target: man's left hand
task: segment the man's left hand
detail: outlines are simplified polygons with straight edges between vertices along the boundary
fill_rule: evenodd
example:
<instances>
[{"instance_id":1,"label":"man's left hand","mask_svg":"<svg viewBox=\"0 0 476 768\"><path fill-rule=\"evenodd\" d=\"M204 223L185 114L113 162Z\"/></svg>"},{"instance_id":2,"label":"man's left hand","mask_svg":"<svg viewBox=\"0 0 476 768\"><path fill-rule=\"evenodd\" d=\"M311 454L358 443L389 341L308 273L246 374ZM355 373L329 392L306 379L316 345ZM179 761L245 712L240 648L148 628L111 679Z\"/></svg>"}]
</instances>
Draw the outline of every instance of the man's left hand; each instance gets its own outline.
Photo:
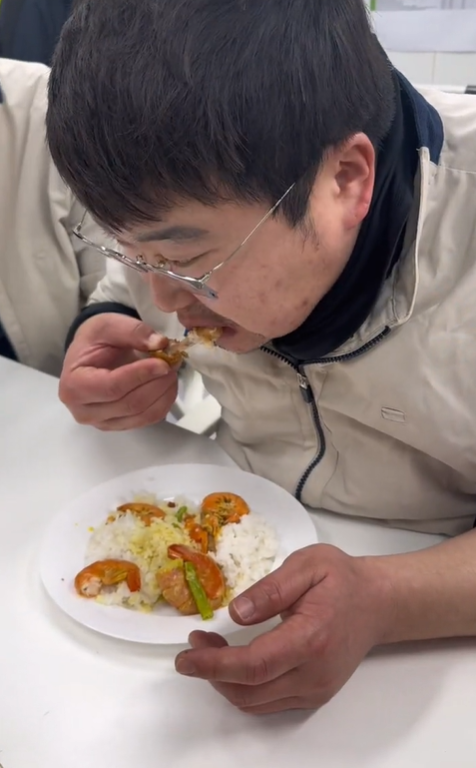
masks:
<instances>
[{"instance_id":1,"label":"man's left hand","mask_svg":"<svg viewBox=\"0 0 476 768\"><path fill-rule=\"evenodd\" d=\"M296 552L287 559L282 566L234 600L230 607L231 617L241 625L254 625L280 615L283 621L276 627L255 639L248 646L232 647L218 634L198 631L189 636L192 649L178 654L175 667L179 673L208 680L216 690L242 711L254 714L267 714L293 709L316 709L330 700L343 686L369 651L381 641L392 614L391 587L376 574L372 566L372 558L354 558L329 545L314 545Z\"/></svg>"}]
</instances>

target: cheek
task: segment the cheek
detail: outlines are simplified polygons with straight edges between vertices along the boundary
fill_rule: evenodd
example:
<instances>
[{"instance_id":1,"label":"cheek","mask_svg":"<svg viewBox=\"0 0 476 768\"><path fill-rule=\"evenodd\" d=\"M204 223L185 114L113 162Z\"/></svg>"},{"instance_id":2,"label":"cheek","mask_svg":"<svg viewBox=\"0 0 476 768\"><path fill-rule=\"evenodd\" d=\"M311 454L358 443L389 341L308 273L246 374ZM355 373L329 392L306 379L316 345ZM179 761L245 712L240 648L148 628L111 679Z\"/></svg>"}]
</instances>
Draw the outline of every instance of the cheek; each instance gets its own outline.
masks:
<instances>
[{"instance_id":1,"label":"cheek","mask_svg":"<svg viewBox=\"0 0 476 768\"><path fill-rule=\"evenodd\" d=\"M297 328L308 316L315 305L314 297L304 285L294 285L292 281L284 278L269 282L267 287L262 289L256 294L255 305L258 309L253 316L258 319L261 331L265 336L275 337L284 336Z\"/></svg>"},{"instance_id":2,"label":"cheek","mask_svg":"<svg viewBox=\"0 0 476 768\"><path fill-rule=\"evenodd\" d=\"M230 303L226 308L230 317L239 325L248 330L271 337L284 326L288 325L291 312L290 299L284 280L271 283L268 279L260 285L243 286L240 291L235 293Z\"/></svg>"}]
</instances>

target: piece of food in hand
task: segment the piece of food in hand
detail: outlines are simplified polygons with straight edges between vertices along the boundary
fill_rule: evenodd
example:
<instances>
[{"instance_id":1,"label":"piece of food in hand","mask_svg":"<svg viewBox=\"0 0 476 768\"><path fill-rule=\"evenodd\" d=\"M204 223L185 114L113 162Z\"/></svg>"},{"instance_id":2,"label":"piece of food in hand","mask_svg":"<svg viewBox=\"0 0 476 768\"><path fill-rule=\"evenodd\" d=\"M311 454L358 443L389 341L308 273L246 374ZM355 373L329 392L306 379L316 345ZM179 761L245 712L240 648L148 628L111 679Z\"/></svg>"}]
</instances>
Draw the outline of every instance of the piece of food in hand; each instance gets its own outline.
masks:
<instances>
[{"instance_id":1,"label":"piece of food in hand","mask_svg":"<svg viewBox=\"0 0 476 768\"><path fill-rule=\"evenodd\" d=\"M175 367L181 365L188 356L186 351L189 345L187 338L182 340L168 340L167 346L163 349L148 352L150 356L163 360L171 367Z\"/></svg>"},{"instance_id":2,"label":"piece of food in hand","mask_svg":"<svg viewBox=\"0 0 476 768\"><path fill-rule=\"evenodd\" d=\"M150 356L163 360L171 367L175 367L181 365L188 356L187 349L196 344L201 344L210 347L215 346L223 331L218 328L208 328L198 327L191 330L185 338L181 340L168 340L167 346L163 349L149 352Z\"/></svg>"},{"instance_id":3,"label":"piece of food in hand","mask_svg":"<svg viewBox=\"0 0 476 768\"><path fill-rule=\"evenodd\" d=\"M201 506L200 523L202 527L208 534L208 549L214 553L216 539L222 527L231 523L239 523L243 516L250 514L250 509L248 505L240 495L226 492L208 494L203 500Z\"/></svg>"},{"instance_id":4,"label":"piece of food in hand","mask_svg":"<svg viewBox=\"0 0 476 768\"><path fill-rule=\"evenodd\" d=\"M141 579L140 570L135 564L128 561L110 559L95 562L87 566L77 574L74 583L77 593L83 597L90 598L96 598L101 592L103 588L116 586L125 581L130 592L138 592L141 588Z\"/></svg>"},{"instance_id":5,"label":"piece of food in hand","mask_svg":"<svg viewBox=\"0 0 476 768\"><path fill-rule=\"evenodd\" d=\"M165 601L184 615L195 615L200 613L200 608L197 603L189 583L185 574L184 563L192 563L197 579L202 588L212 610L220 608L223 604L226 592L225 580L221 569L213 559L206 555L184 545L171 545L168 549L169 559L177 561L161 568L157 574L157 582ZM201 601L202 610L207 610Z\"/></svg>"}]
</instances>

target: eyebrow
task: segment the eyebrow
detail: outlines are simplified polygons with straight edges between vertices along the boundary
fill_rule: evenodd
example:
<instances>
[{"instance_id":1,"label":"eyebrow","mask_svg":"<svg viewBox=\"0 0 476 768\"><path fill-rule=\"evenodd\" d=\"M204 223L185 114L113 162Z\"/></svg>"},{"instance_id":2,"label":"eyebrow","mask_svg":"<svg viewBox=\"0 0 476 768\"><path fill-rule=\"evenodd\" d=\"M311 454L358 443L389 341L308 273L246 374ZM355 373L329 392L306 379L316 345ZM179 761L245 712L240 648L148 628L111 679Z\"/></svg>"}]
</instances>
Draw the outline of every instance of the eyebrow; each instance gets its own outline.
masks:
<instances>
[{"instance_id":1,"label":"eyebrow","mask_svg":"<svg viewBox=\"0 0 476 768\"><path fill-rule=\"evenodd\" d=\"M160 230L156 230L139 235L136 238L137 241L143 243L168 240L177 241L183 241L199 239L209 234L208 231L198 227L174 225Z\"/></svg>"}]
</instances>

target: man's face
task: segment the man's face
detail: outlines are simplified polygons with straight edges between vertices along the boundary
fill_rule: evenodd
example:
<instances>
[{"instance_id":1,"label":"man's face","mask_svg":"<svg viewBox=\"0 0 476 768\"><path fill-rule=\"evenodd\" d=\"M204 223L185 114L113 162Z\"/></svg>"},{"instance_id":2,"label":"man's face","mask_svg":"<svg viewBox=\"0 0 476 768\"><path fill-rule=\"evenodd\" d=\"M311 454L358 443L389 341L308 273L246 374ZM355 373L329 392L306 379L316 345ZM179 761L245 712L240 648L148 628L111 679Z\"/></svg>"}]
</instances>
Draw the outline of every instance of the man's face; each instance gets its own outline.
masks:
<instances>
[{"instance_id":1,"label":"man's face","mask_svg":"<svg viewBox=\"0 0 476 768\"><path fill-rule=\"evenodd\" d=\"M353 144L329 155L315 182L306 219L299 227L292 228L281 214L265 221L236 255L212 275L209 285L219 294L216 300L196 295L166 276L151 275L147 277L156 305L163 312L176 312L181 323L188 328L199 326L221 327L223 331L219 346L240 353L251 351L270 339L283 336L298 328L339 277L352 251L361 222L368 210L373 186L373 150L367 137L354 137ZM209 207L193 201L185 201L156 222L121 233L119 241L128 255L140 253L150 264L163 257L175 273L198 278L226 259L245 239L267 212L267 206L230 203Z\"/></svg>"}]
</instances>

